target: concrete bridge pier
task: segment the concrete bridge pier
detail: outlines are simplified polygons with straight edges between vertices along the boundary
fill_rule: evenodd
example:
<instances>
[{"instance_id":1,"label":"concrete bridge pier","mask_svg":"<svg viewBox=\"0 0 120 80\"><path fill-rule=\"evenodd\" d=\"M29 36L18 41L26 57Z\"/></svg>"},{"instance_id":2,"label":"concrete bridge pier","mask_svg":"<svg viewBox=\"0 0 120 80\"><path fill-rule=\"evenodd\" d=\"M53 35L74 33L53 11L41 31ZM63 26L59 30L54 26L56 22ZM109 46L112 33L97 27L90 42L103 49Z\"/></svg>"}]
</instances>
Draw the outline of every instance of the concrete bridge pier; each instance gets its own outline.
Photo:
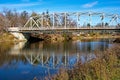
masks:
<instances>
[{"instance_id":1,"label":"concrete bridge pier","mask_svg":"<svg viewBox=\"0 0 120 80\"><path fill-rule=\"evenodd\" d=\"M27 41L30 37L30 35L26 33L26 34L21 33L17 32L10 32L11 34L19 40L23 40Z\"/></svg>"},{"instance_id":2,"label":"concrete bridge pier","mask_svg":"<svg viewBox=\"0 0 120 80\"><path fill-rule=\"evenodd\" d=\"M18 27L11 27L13 28L9 28L8 30L13 36L19 40L21 40L24 41L22 40L27 41L30 37L30 33L22 33L20 32Z\"/></svg>"}]
</instances>

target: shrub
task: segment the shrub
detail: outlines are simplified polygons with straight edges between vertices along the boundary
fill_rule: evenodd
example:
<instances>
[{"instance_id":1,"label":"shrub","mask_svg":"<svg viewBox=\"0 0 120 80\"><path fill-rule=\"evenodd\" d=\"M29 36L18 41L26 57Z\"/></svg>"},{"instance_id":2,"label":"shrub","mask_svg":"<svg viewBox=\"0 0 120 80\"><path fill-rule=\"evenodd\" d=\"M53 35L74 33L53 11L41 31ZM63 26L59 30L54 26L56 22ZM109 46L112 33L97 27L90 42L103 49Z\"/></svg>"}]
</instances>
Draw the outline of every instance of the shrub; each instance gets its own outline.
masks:
<instances>
[{"instance_id":1,"label":"shrub","mask_svg":"<svg viewBox=\"0 0 120 80\"><path fill-rule=\"evenodd\" d=\"M50 78L50 80L120 80L120 75L119 77L120 71L120 46L118 45L115 46L109 49L104 52L100 52L100 51L96 53L97 58L94 59L85 63L86 64L81 64L81 62L79 61L72 70L60 70L59 74L55 75Z\"/></svg>"}]
</instances>

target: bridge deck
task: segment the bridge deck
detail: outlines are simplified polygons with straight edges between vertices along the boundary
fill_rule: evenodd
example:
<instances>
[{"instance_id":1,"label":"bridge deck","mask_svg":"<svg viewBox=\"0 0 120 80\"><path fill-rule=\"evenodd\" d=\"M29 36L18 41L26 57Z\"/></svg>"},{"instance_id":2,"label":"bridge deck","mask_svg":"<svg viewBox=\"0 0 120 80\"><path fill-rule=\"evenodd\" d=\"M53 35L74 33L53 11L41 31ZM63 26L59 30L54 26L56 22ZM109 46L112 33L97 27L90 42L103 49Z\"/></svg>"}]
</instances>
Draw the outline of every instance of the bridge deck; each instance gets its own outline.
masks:
<instances>
[{"instance_id":1,"label":"bridge deck","mask_svg":"<svg viewBox=\"0 0 120 80\"><path fill-rule=\"evenodd\" d=\"M17 32L30 33L40 32L47 33L52 33L50 32L54 33L59 32L57 33L61 32L59 33L70 32L87 32L91 31L95 32L100 31L109 31L107 32L111 31L110 32L118 31L119 30L120 32L120 29L119 28L111 27L99 27L85 28L87 27L83 28L82 27L78 28L54 28L48 27L34 28L28 28L24 27L20 28L19 27L15 28L17 27L11 27L13 28L9 28L8 31L11 32Z\"/></svg>"},{"instance_id":2,"label":"bridge deck","mask_svg":"<svg viewBox=\"0 0 120 80\"><path fill-rule=\"evenodd\" d=\"M91 28L93 27L89 28L84 27L86 28L82 27L76 28L56 28L46 27L34 28L26 28L22 27L24 28L19 28L19 30L77 30L82 29L80 30L85 30L92 29L90 30L95 29L93 30L97 29L104 30L109 29L107 30L114 29L118 29L120 28L110 27L95 27Z\"/></svg>"}]
</instances>

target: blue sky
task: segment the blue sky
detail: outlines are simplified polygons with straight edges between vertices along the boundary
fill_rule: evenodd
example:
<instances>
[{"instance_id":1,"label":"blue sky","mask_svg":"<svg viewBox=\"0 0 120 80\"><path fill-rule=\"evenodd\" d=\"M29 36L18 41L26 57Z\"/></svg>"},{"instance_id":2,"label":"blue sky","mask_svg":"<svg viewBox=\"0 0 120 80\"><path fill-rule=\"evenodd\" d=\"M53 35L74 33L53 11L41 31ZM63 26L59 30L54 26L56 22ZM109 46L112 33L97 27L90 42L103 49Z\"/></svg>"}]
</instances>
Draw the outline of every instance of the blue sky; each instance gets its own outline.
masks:
<instances>
[{"instance_id":1,"label":"blue sky","mask_svg":"<svg viewBox=\"0 0 120 80\"><path fill-rule=\"evenodd\" d=\"M25 10L29 12L35 11L41 13L44 11L49 10L51 12L68 12L79 11L77 12L86 11L97 11L101 12L114 13L118 13L119 15L120 11L120 0L0 0L0 11L4 10L3 9L3 8L16 9L17 11L21 11Z\"/></svg>"}]
</instances>

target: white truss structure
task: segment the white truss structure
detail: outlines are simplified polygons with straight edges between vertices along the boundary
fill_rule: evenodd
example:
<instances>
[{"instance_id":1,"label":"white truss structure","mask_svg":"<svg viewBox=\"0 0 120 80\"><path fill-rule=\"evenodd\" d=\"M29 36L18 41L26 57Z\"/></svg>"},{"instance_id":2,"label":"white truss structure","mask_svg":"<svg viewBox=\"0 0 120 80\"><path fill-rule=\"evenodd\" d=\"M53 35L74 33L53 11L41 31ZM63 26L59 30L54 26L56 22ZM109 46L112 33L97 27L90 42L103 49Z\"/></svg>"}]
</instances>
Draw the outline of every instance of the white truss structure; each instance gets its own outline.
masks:
<instances>
[{"instance_id":1,"label":"white truss structure","mask_svg":"<svg viewBox=\"0 0 120 80\"><path fill-rule=\"evenodd\" d=\"M95 12L67 12L69 13L65 12L64 13L60 13L44 14L40 14L36 16L30 17L29 19L24 26L25 27L20 27L23 29L32 30L47 29L56 29L58 28L63 29L76 28L74 29L81 28L94 28L97 26L91 24L94 24L94 22L99 21L101 22L97 22L101 24L102 25L98 27L109 27L105 25L106 22L109 26L110 28L110 26L115 28L119 23L120 25L120 16L117 14L110 14ZM95 16L98 17L99 20L94 20L91 18ZM82 16L84 16L83 18L82 20ZM105 23L105 19L107 19L106 21ZM84 22L84 23L81 22L85 21Z\"/></svg>"}]
</instances>

